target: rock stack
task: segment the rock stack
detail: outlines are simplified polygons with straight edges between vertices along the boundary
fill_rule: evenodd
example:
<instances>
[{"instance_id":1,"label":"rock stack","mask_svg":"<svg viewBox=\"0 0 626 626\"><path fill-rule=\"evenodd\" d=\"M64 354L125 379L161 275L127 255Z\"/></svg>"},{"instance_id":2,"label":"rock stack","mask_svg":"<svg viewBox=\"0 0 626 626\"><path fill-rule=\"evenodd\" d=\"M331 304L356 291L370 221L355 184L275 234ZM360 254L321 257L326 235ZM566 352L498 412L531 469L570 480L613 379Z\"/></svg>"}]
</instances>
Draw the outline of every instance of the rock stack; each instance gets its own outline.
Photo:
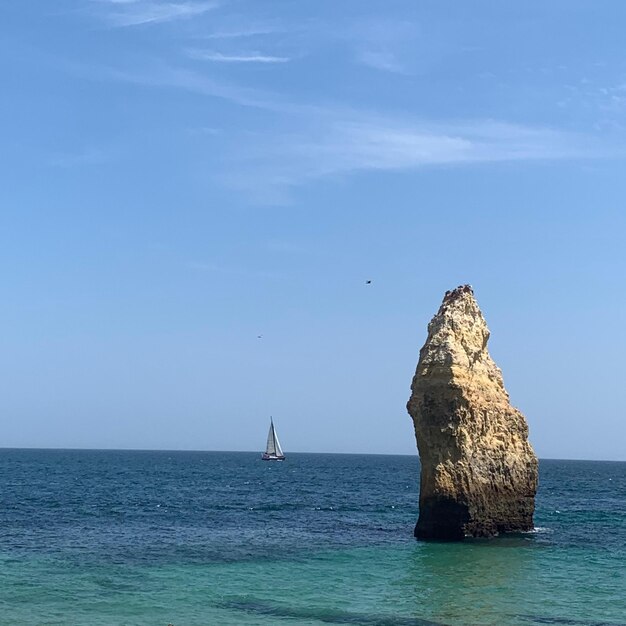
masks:
<instances>
[{"instance_id":1,"label":"rock stack","mask_svg":"<svg viewBox=\"0 0 626 626\"><path fill-rule=\"evenodd\" d=\"M413 420L421 464L420 509L414 536L424 539L460 540L467 536L484 537L515 531L527 531L533 528L534 499L537 486L538 462L528 440L528 429L524 416L510 404L500 371L488 353L487 344L490 333L470 286L464 285L446 293L440 308L429 324L427 341L421 350L407 408Z\"/></svg>"}]
</instances>

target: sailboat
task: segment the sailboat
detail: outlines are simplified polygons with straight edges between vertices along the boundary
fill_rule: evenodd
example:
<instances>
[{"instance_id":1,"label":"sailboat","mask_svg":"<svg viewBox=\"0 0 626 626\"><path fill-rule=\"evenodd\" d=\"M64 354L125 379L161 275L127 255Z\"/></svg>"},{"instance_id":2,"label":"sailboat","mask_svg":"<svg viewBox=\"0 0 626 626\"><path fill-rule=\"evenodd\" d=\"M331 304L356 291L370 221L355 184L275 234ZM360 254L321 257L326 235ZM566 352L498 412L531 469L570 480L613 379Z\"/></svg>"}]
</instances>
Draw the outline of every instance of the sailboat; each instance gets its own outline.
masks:
<instances>
[{"instance_id":1,"label":"sailboat","mask_svg":"<svg viewBox=\"0 0 626 626\"><path fill-rule=\"evenodd\" d=\"M285 456L281 448L272 419L271 420L270 427L267 440L266 449L262 456L262 460L267 461L281 461L285 460Z\"/></svg>"}]
</instances>

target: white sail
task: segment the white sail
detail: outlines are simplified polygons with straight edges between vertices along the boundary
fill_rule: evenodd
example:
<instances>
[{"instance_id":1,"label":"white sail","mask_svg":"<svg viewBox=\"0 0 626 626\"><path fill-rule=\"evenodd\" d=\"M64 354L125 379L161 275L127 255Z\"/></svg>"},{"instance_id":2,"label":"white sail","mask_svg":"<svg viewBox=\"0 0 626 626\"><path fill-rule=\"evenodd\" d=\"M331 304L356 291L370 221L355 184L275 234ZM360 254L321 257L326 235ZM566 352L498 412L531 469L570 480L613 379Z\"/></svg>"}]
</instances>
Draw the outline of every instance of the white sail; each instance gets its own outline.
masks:
<instances>
[{"instance_id":1,"label":"white sail","mask_svg":"<svg viewBox=\"0 0 626 626\"><path fill-rule=\"evenodd\" d=\"M273 423L271 423L267 438L266 451L265 451L267 455L276 455L276 440L274 428Z\"/></svg>"},{"instance_id":2,"label":"white sail","mask_svg":"<svg viewBox=\"0 0 626 626\"><path fill-rule=\"evenodd\" d=\"M274 438L275 452L277 456L284 456L284 454L281 447L275 430L272 423L272 429L274 434Z\"/></svg>"}]
</instances>

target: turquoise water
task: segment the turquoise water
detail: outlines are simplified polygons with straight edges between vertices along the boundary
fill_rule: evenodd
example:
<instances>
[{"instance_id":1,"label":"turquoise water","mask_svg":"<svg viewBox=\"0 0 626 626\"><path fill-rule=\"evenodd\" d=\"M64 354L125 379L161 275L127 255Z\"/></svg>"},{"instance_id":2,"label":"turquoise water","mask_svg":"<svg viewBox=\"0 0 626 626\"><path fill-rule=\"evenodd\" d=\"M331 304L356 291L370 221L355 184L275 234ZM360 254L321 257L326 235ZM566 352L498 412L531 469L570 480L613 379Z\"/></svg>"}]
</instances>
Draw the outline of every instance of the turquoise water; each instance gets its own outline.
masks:
<instances>
[{"instance_id":1,"label":"turquoise water","mask_svg":"<svg viewBox=\"0 0 626 626\"><path fill-rule=\"evenodd\" d=\"M415 457L293 454L283 463L262 463L255 453L197 453L0 450L0 608L6 624L147 625L357 624L386 626L465 625L626 625L626 463L541 461L536 532L519 536L455 544L417 543L411 536L417 513L418 462Z\"/></svg>"}]
</instances>

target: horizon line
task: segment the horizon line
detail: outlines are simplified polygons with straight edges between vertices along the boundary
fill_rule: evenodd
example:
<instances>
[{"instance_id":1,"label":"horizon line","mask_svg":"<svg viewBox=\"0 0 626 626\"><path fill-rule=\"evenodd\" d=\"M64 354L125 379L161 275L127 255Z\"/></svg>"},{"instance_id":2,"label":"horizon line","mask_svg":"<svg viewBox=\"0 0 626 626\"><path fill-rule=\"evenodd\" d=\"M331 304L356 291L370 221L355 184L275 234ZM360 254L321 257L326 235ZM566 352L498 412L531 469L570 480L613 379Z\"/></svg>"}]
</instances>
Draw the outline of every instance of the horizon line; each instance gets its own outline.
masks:
<instances>
[{"instance_id":1,"label":"horizon line","mask_svg":"<svg viewBox=\"0 0 626 626\"><path fill-rule=\"evenodd\" d=\"M0 451L12 450L21 451L25 450L40 451L82 451L105 452L139 452L190 453L225 453L248 454L262 454L262 450L245 450L185 449L149 448L99 448L95 447L91 448L73 447L50 447L30 446L26 447L0 446ZM402 456L415 457L419 460L419 454L403 453L367 452L321 452L291 451L286 456L293 454L299 455L310 454L341 455L366 456ZM558 461L587 462L626 463L626 460L606 459L538 457L538 461Z\"/></svg>"}]
</instances>

